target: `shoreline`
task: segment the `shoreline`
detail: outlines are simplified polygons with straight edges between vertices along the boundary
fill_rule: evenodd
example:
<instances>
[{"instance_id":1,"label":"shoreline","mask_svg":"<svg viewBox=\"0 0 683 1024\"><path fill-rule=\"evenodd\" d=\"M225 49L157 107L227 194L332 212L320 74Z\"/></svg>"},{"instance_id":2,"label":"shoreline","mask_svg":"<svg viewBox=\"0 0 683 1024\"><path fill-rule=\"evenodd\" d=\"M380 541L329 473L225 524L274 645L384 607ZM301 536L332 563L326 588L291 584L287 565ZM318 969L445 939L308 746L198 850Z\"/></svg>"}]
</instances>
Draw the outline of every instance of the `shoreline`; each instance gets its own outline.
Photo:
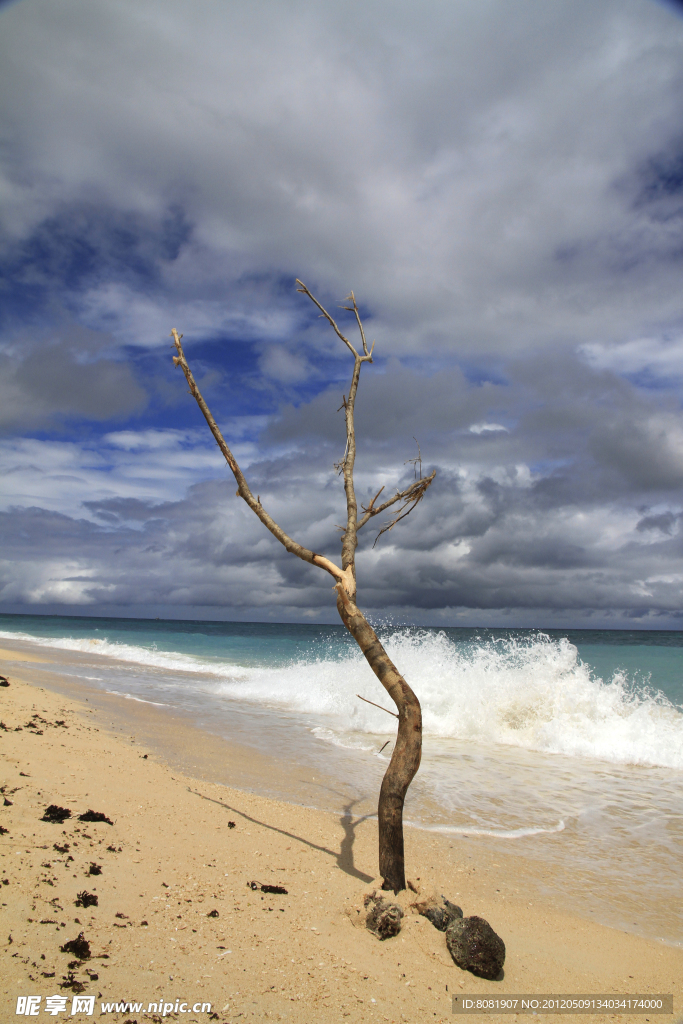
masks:
<instances>
[{"instance_id":1,"label":"shoreline","mask_svg":"<svg viewBox=\"0 0 683 1024\"><path fill-rule=\"evenodd\" d=\"M11 802L0 819L10 833L1 837L5 931L13 940L0 940L6 958L2 1001L12 1017L20 994L73 994L58 987L71 959L58 948L82 929L98 954L113 947L90 981L83 965L73 973L99 1001L126 999L153 1002L156 996L209 1000L220 1020L232 1023L242 1016L308 1021L450 1019L450 994L673 992L675 1010L681 997L683 950L563 913L552 898L530 898L521 857L488 851L474 841L406 827L407 874L423 892L437 891L490 922L508 946L504 979L491 983L459 970L450 960L443 936L422 918L408 912L400 936L382 943L351 921L365 894L377 886L376 822L370 817L337 814L274 799L206 778L207 772L171 767L155 743L139 743L136 729L126 730L84 694L80 700L42 687L35 677L36 659L15 649L12 669L0 667L12 685L0 690L0 717L8 729L0 734L5 760L2 782ZM74 809L72 818L59 825L39 821L46 806L53 803ZM286 885L287 896L262 897L246 887L249 880ZM80 824L75 815L89 809L104 812L115 824ZM99 906L79 911L73 903L81 888L98 894ZM189 727L167 722L165 737L176 734L177 750L186 750ZM157 716L154 708L125 708L127 726ZM91 856L103 867L101 876L86 876ZM217 739L215 751L204 749L207 764L228 745ZM234 751L229 768L238 776L241 751ZM55 852L54 844L71 846L68 854ZM111 1014L110 1019L130 1020L130 1013ZM41 729L25 727L34 714Z\"/></svg>"},{"instance_id":2,"label":"shoreline","mask_svg":"<svg viewBox=\"0 0 683 1024\"><path fill-rule=\"evenodd\" d=\"M448 842L456 838L483 861L506 862L530 901L669 945L683 946L683 922L676 880L682 867L675 834L679 798L670 778L658 781L657 774L667 769L632 768L628 785L634 785L638 773L647 785L626 795L641 826L624 835L614 817L609 836L602 826L590 829L590 804L600 812L600 798L613 802L624 818L619 779L611 766L611 786L595 790L604 766L598 761L561 764L562 757L544 757L557 787L564 771L570 772L569 795L554 819L543 813L516 834L447 825L428 779L430 769L426 736L423 765L408 794L404 816L406 824ZM181 690L173 682L166 697L163 676L156 700L154 684L144 700L127 674L130 665L89 649L83 651L39 646L30 640L13 641L14 654L32 659L34 678L50 689L99 709L109 729L138 737L166 763L188 775L282 801L337 814L374 817L385 760L326 742L297 717L234 701L228 714L224 708L214 719L195 701L183 702L184 673L180 671ZM512 773L519 770L520 754L515 748L498 747L491 758L480 748L461 745L451 780L461 771L464 795L470 809L477 793L486 801L489 815L497 798L504 818L513 789L508 793L500 770L509 756ZM660 809L659 832L650 837L642 807L664 780L670 806ZM521 753L527 760L526 777L516 775L516 786L524 785L532 799L538 771L543 785L544 755ZM582 821L580 771L587 789L588 821ZM661 833L671 811L674 832ZM10 660L13 650L5 648L4 655Z\"/></svg>"}]
</instances>

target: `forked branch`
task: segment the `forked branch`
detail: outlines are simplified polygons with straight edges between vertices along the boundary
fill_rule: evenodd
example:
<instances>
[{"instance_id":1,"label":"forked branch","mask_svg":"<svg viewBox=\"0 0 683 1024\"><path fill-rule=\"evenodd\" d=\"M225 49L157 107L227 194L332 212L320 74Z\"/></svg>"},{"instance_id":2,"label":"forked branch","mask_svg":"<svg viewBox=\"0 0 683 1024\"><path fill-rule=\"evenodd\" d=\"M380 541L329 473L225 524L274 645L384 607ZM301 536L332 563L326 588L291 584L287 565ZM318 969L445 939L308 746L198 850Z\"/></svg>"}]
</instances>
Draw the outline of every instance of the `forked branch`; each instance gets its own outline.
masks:
<instances>
[{"instance_id":1,"label":"forked branch","mask_svg":"<svg viewBox=\"0 0 683 1024\"><path fill-rule=\"evenodd\" d=\"M367 507L363 507L363 515L358 521L357 530L361 529L369 520L399 502L403 502L392 520L378 533L373 546L382 534L390 531L399 521L407 516L417 505L421 501L436 475L436 469L427 477L421 478L413 482L409 487L402 491L398 491L393 497L375 508L374 504L383 488L378 492Z\"/></svg>"},{"instance_id":2,"label":"forked branch","mask_svg":"<svg viewBox=\"0 0 683 1024\"><path fill-rule=\"evenodd\" d=\"M357 545L357 505L354 483L354 469L356 449L354 416L356 396L362 364L366 362L372 362L372 348L368 349L367 343L358 308L353 292L347 297L352 305L341 307L354 313L359 330L363 349L363 356L359 353L349 340L341 331L333 318L302 282L297 278L298 291L308 296L339 337L354 355L354 367L348 397L344 396L342 407L345 413L346 443L344 458L336 467L343 475L347 506L347 523L342 535L342 568L353 580L352 590L347 590L349 598L355 600L355 553Z\"/></svg>"},{"instance_id":3,"label":"forked branch","mask_svg":"<svg viewBox=\"0 0 683 1024\"><path fill-rule=\"evenodd\" d=\"M199 389L187 362L181 343L182 337L175 328L171 333L178 354L173 357L174 364L182 369L192 394L200 408L215 439L237 482L237 492L267 528L288 551L330 573L344 592L344 598L355 602L356 591L355 576L355 553L357 545L357 532L373 517L398 503L402 502L393 519L380 531L374 543L412 511L421 500L435 476L435 470L429 477L417 479L410 487L398 492L389 500L376 507L375 503L383 489L378 492L359 518L354 483L354 469L356 450L354 415L355 403L361 368L363 362L372 362L373 344L369 349L355 297L352 291L346 300L351 304L341 307L354 314L362 342L362 355L342 332L333 318L303 283L297 278L297 290L310 299L353 355L354 367L348 396L344 396L342 406L345 414L346 442L344 457L337 467L343 475L347 506L347 521L342 538L342 564L341 569L329 559L312 551L295 541L274 521L261 504L260 497L254 497L244 475L226 442Z\"/></svg>"},{"instance_id":4,"label":"forked branch","mask_svg":"<svg viewBox=\"0 0 683 1024\"><path fill-rule=\"evenodd\" d=\"M363 356L360 356L348 338L343 334L334 320L328 312L312 294L302 281L296 278L297 291L308 296L321 312L321 316L327 320L337 335L349 349L356 359L363 361L372 361L372 352L374 345L368 350L365 336L359 313L353 292L346 298L352 302L352 307L346 306L340 307L355 313L363 345Z\"/></svg>"}]
</instances>

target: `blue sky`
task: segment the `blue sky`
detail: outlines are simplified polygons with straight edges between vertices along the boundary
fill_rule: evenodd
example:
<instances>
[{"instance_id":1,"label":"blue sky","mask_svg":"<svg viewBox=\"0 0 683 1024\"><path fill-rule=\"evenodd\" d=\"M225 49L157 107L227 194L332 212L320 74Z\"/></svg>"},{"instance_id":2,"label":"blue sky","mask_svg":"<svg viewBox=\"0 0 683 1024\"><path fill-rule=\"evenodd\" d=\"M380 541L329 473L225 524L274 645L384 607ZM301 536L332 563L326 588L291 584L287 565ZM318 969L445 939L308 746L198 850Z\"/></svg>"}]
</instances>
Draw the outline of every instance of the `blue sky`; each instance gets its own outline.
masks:
<instances>
[{"instance_id":1,"label":"blue sky","mask_svg":"<svg viewBox=\"0 0 683 1024\"><path fill-rule=\"evenodd\" d=\"M427 471L437 468L437 481L415 514L372 548L374 534L364 537L359 554L359 600L372 616L419 623L680 628L682 620L683 348L683 22L680 5L645 0L519 0L466 0L458 4L257 2L247 5L171 0L22 0L0 6L0 206L0 436L1 506L0 609L16 611L333 622L336 614L327 576L287 556L236 498L225 467L171 357L170 328L184 332L187 357L250 480L281 524L307 545L336 557L344 494L333 466L343 452L343 424L337 411L350 374L348 354L294 287L298 276L331 308L355 290L377 358L363 370L358 408L360 498L407 483L418 438Z\"/></svg>"}]
</instances>

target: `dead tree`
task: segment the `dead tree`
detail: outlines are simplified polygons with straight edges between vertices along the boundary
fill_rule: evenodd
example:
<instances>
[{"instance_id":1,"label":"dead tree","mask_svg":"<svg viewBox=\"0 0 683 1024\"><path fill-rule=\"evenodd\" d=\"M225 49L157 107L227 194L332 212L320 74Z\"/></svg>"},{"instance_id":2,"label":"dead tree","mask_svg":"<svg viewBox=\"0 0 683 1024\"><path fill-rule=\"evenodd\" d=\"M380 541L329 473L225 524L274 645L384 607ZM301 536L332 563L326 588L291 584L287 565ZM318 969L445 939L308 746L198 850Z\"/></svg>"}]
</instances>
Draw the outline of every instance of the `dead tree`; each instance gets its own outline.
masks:
<instances>
[{"instance_id":1,"label":"dead tree","mask_svg":"<svg viewBox=\"0 0 683 1024\"><path fill-rule=\"evenodd\" d=\"M372 670L394 701L398 714L398 733L392 756L381 786L378 808L379 838L379 866L383 889L398 892L405 889L403 822L403 805L408 788L420 765L422 738L421 708L417 697L390 659L377 636L356 603L355 555L359 532L369 521L389 508L394 508L392 518L380 531L378 538L411 512L420 501L435 477L435 471L422 478L420 462L419 477L409 486L377 506L383 487L359 513L354 485L354 467L356 452L354 408L362 364L373 362L353 292L347 299L350 305L342 307L355 315L362 345L362 355L341 331L335 321L301 281L297 280L298 289L312 301L353 356L354 366L349 392L343 399L346 427L346 450L338 469L343 475L347 509L347 517L341 540L341 568L329 559L303 546L286 534L263 507L259 496L255 497L198 388L186 359L177 330L173 328L172 335L177 352L172 361L183 370L191 392L196 400L237 483L237 493L286 550L329 573L335 580L338 612L343 622L358 644Z\"/></svg>"}]
</instances>

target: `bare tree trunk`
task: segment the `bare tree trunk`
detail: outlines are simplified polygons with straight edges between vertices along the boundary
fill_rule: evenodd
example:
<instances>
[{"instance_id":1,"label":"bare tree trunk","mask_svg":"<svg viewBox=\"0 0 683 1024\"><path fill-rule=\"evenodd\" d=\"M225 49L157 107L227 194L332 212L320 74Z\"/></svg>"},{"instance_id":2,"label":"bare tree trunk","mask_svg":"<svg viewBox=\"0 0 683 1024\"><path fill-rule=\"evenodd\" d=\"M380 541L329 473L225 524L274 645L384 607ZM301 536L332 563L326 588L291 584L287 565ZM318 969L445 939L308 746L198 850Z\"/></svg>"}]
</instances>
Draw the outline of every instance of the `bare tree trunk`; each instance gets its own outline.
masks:
<instances>
[{"instance_id":1,"label":"bare tree trunk","mask_svg":"<svg viewBox=\"0 0 683 1024\"><path fill-rule=\"evenodd\" d=\"M420 765L422 740L422 720L419 700L391 661L374 631L358 608L343 593L342 587L338 585L337 606L341 619L358 644L372 670L394 701L399 715L398 733L391 759L382 783L378 805L379 845L379 867L383 889L398 892L406 888L404 859L403 810L406 793Z\"/></svg>"},{"instance_id":2,"label":"bare tree trunk","mask_svg":"<svg viewBox=\"0 0 683 1024\"><path fill-rule=\"evenodd\" d=\"M335 579L338 611L343 622L355 639L374 673L392 698L398 711L398 733L393 753L381 787L378 808L379 832L379 865L383 889L398 892L406 888L404 860L403 807L408 788L420 765L422 734L421 708L418 699L391 661L374 631L356 605L355 553L358 541L357 534L373 517L400 503L391 521L381 529L377 539L409 514L423 498L436 473L422 478L420 453L412 462L420 467L419 476L410 486L379 505L374 505L384 488L378 491L359 517L354 484L356 445L354 420L355 402L362 364L372 361L372 348L368 348L357 305L353 293L349 296L350 306L343 307L355 315L362 343L362 355L357 351L329 314L303 284L297 280L298 290L308 296L354 356L354 367L348 397L343 397L347 439L344 457L337 468L343 473L347 507L347 523L342 529L342 566L338 566L331 560L303 546L288 536L263 507L259 495L255 497L197 386L184 354L181 343L182 336L174 329L172 334L177 352L173 362L183 370L189 386L237 482L237 495L243 499L266 527L287 550L307 562L325 570Z\"/></svg>"}]
</instances>

